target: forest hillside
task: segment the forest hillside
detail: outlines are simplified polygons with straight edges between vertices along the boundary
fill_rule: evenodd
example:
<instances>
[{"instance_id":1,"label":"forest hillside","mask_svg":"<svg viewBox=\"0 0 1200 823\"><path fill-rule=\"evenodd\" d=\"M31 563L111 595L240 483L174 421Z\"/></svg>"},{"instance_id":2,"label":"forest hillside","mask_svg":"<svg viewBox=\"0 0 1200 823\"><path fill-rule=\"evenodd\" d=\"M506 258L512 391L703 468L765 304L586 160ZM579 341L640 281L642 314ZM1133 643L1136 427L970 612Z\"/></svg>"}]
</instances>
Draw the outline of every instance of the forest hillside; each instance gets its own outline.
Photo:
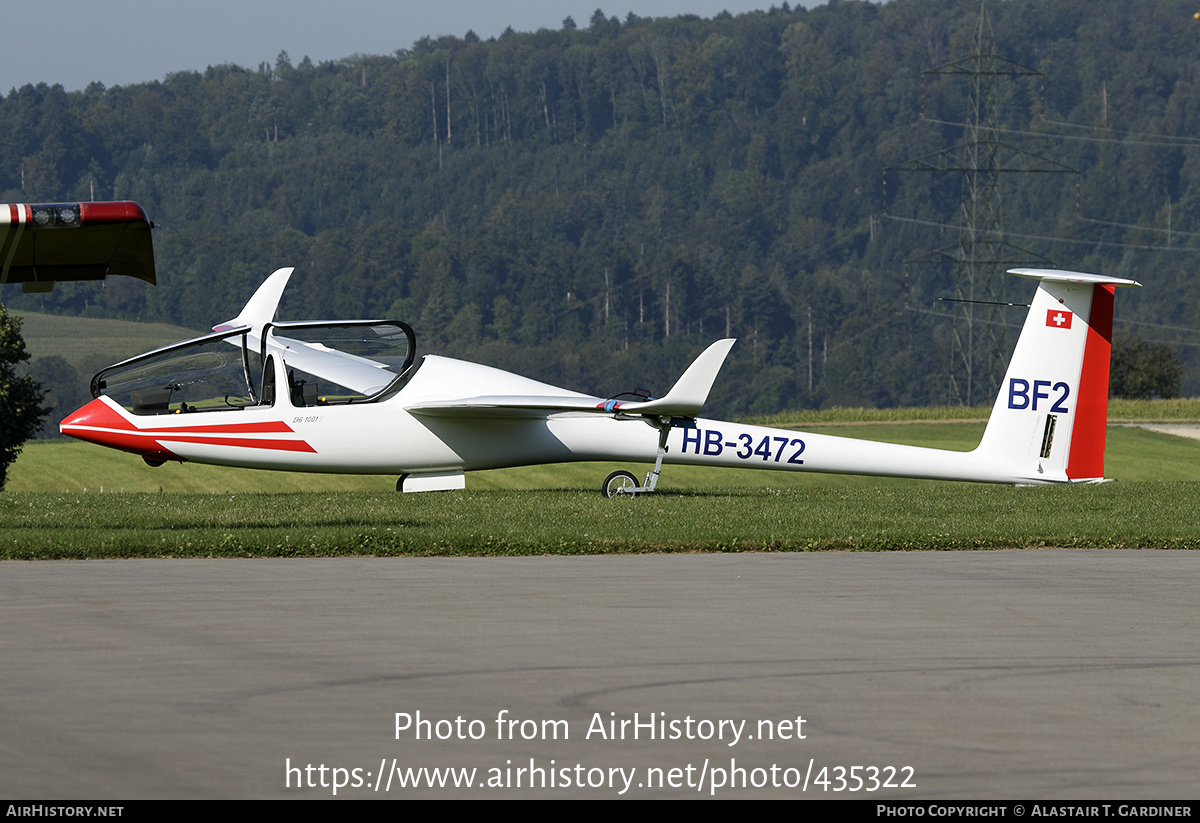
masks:
<instances>
[{"instance_id":1,"label":"forest hillside","mask_svg":"<svg viewBox=\"0 0 1200 823\"><path fill-rule=\"evenodd\" d=\"M714 391L713 414L760 414L801 407L919 405L950 402L954 322L942 297L955 296L955 273L944 252L958 243L965 174L917 161L963 145L974 101L986 91L988 138L1001 154L993 199L1003 259L1136 278L1146 288L1118 295L1117 338L1168 343L1184 364L1184 393L1200 394L1196 355L1200 294L1191 286L1200 251L1200 34L1192 0L1012 0L985 4L955 0L894 0L888 3L840 2L705 19L594 15L550 31L423 39L385 55L354 55L323 64L282 52L271 66L220 65L151 83L67 92L60 86L23 86L0 97L0 202L134 199L156 223L158 286L123 278L61 286L48 295L0 294L11 309L206 327L231 317L273 268L298 267L280 312L284 319L395 317L415 326L423 350L476 359L557 384L606 395L641 387L661 393L705 344L728 335L740 340ZM980 76L942 70L976 51L982 30L991 34L995 54L1023 70ZM1025 310L1013 307L986 316L999 341L1010 340ZM1028 301L1030 283L997 274L1006 300Z\"/></svg>"}]
</instances>

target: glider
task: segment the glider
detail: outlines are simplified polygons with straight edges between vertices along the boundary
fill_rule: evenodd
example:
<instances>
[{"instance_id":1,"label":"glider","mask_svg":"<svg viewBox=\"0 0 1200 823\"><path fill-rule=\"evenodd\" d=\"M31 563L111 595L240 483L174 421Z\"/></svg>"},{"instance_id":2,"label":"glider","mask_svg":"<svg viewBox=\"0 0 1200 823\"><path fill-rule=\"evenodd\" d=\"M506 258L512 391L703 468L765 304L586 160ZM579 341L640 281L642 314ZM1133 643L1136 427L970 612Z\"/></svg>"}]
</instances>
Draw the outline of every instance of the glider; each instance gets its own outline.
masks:
<instances>
[{"instance_id":1,"label":"glider","mask_svg":"<svg viewBox=\"0 0 1200 823\"><path fill-rule=\"evenodd\" d=\"M156 279L151 237L152 224L139 204L130 201L0 205L0 283L21 283L24 292L49 292L58 281L101 280L110 275L128 275L155 285Z\"/></svg>"},{"instance_id":2,"label":"glider","mask_svg":"<svg viewBox=\"0 0 1200 823\"><path fill-rule=\"evenodd\" d=\"M607 497L653 492L665 463L1019 484L1094 482L1102 481L1114 288L1140 286L1132 280L1059 270L1013 269L1012 274L1037 281L1036 293L982 439L972 452L955 452L711 420L698 417L734 339L719 340L702 352L664 396L598 397L559 388L487 366L435 355L416 360L414 331L400 320L274 322L276 310L292 269L272 273L235 319L214 327L214 333L152 351L105 368L92 379L93 400L61 422L63 434L140 455L152 467L170 460L276 470L400 475L396 488L406 492L463 489L466 471L572 461L632 461L655 464L641 485L631 472L614 472L602 484Z\"/></svg>"}]
</instances>

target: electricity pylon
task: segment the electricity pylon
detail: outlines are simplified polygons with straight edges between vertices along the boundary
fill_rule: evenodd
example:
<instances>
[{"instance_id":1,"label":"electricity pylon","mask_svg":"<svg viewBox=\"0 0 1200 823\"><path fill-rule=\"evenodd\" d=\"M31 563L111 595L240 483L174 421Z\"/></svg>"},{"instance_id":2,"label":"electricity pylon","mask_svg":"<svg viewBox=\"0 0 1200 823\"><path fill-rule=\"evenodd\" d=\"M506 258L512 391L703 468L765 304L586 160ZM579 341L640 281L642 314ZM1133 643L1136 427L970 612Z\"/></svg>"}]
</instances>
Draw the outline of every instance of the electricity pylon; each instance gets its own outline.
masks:
<instances>
[{"instance_id":1,"label":"electricity pylon","mask_svg":"<svg viewBox=\"0 0 1200 823\"><path fill-rule=\"evenodd\" d=\"M999 316L999 307L1006 305L1004 269L1016 265L1045 265L1047 259L1004 241L1001 216L1000 175L1012 173L1079 173L1074 169L1002 142L999 138L998 80L1002 77L1045 76L1034 70L997 55L989 16L982 6L971 55L922 73L922 82L926 75L963 75L968 79L969 91L964 143L907 161L887 170L953 172L963 175L956 243L905 262L950 262L955 270L954 317L948 399L951 404L974 405L992 400L1004 373L1008 345Z\"/></svg>"}]
</instances>

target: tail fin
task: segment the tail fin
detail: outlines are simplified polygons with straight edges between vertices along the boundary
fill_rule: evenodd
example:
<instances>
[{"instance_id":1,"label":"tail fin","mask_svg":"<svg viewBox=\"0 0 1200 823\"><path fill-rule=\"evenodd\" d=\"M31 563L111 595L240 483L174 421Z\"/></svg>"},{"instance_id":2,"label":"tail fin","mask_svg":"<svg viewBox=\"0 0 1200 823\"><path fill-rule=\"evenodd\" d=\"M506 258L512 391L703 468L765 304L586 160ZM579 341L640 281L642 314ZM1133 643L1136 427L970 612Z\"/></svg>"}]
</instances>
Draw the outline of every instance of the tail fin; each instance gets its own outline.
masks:
<instances>
[{"instance_id":1,"label":"tail fin","mask_svg":"<svg viewBox=\"0 0 1200 823\"><path fill-rule=\"evenodd\" d=\"M260 331L263 325L273 320L281 297L294 268L287 267L276 270L258 288L236 318L214 326L213 331L220 332L240 326L251 326Z\"/></svg>"},{"instance_id":2,"label":"tail fin","mask_svg":"<svg viewBox=\"0 0 1200 823\"><path fill-rule=\"evenodd\" d=\"M1010 466L1014 475L1027 477L1033 482L1092 482L1103 479L1113 308L1115 286L1141 286L1135 281L1092 274L1040 269L1012 269L1012 274L1040 281L977 454Z\"/></svg>"}]
</instances>

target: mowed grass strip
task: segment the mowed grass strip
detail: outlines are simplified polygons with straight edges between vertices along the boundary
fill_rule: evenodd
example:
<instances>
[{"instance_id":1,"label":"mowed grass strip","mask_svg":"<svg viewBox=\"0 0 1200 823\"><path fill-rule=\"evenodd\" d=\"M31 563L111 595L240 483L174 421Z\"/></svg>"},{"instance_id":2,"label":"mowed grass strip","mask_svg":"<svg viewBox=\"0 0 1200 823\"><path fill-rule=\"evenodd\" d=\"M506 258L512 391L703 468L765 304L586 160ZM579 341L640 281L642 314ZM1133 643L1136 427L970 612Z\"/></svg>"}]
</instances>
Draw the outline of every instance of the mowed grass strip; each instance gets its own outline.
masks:
<instances>
[{"instance_id":1,"label":"mowed grass strip","mask_svg":"<svg viewBox=\"0 0 1200 823\"><path fill-rule=\"evenodd\" d=\"M1200 548L1200 483L1138 483L1119 485L1020 488L946 483L877 481L874 485L677 491L633 500L605 500L595 491L567 490L454 492L420 495L337 493L221 495L113 494L63 495L24 493L0 497L0 552L4 558L227 557L365 555L564 555L641 552L984 549L1038 547Z\"/></svg>"},{"instance_id":2,"label":"mowed grass strip","mask_svg":"<svg viewBox=\"0 0 1200 823\"><path fill-rule=\"evenodd\" d=\"M1128 427L1109 427L1106 474L1123 482L1092 486L1022 488L864 477L666 466L659 494L628 500L605 500L597 493L601 479L616 465L572 464L470 473L467 492L402 495L394 492L394 476L356 477L256 471L184 464L151 469L134 457L79 443L31 443L10 472L9 490L0 496L0 558L48 558L261 556L589 554L635 552L963 549L1039 547L1200 548L1200 442ZM830 426L829 433L958 449L974 448L983 424L954 422L919 424L901 422L855 426L852 433ZM623 466L641 474L646 466Z\"/></svg>"}]
</instances>

